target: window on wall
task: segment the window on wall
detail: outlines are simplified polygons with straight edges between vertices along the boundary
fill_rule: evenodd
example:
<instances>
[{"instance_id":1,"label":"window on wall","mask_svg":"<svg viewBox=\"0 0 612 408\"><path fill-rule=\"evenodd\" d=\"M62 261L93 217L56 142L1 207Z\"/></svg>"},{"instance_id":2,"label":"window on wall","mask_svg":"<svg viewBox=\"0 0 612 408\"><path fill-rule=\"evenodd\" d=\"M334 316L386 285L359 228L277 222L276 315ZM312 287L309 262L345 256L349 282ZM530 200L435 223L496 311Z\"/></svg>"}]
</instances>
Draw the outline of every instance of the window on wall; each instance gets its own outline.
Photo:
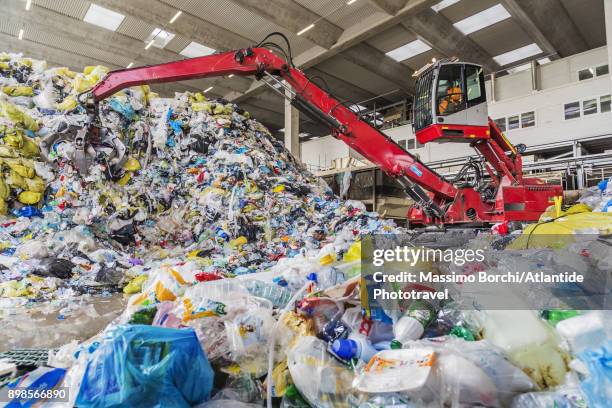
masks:
<instances>
[{"instance_id":1,"label":"window on wall","mask_svg":"<svg viewBox=\"0 0 612 408\"><path fill-rule=\"evenodd\" d=\"M582 110L582 114L585 116L595 114L598 112L598 103L597 98L592 98L594 99L585 100L583 101Z\"/></svg>"},{"instance_id":2,"label":"window on wall","mask_svg":"<svg viewBox=\"0 0 612 408\"><path fill-rule=\"evenodd\" d=\"M508 130L512 130L517 129L520 127L519 115L516 115L508 117Z\"/></svg>"},{"instance_id":3,"label":"window on wall","mask_svg":"<svg viewBox=\"0 0 612 408\"><path fill-rule=\"evenodd\" d=\"M605 95L600 97L600 113L604 113L612 111L611 110L611 95Z\"/></svg>"},{"instance_id":4,"label":"window on wall","mask_svg":"<svg viewBox=\"0 0 612 408\"><path fill-rule=\"evenodd\" d=\"M415 139L408 139L407 142L407 148L410 149L414 149L415 147Z\"/></svg>"},{"instance_id":5,"label":"window on wall","mask_svg":"<svg viewBox=\"0 0 612 408\"><path fill-rule=\"evenodd\" d=\"M495 123L502 132L505 132L506 130L506 119L505 117L503 118L495 119L494 121Z\"/></svg>"},{"instance_id":6,"label":"window on wall","mask_svg":"<svg viewBox=\"0 0 612 408\"><path fill-rule=\"evenodd\" d=\"M578 118L580 117L580 102L569 102L571 103L566 103L564 106L564 116L566 120Z\"/></svg>"},{"instance_id":7,"label":"window on wall","mask_svg":"<svg viewBox=\"0 0 612 408\"><path fill-rule=\"evenodd\" d=\"M584 68L586 69L579 70L578 73L578 77L579 81L590 79L594 77L594 69L592 68Z\"/></svg>"},{"instance_id":8,"label":"window on wall","mask_svg":"<svg viewBox=\"0 0 612 408\"><path fill-rule=\"evenodd\" d=\"M598 76L609 75L609 67L606 63L601 65L592 67L585 68L578 71L578 77L579 81L590 79Z\"/></svg>"},{"instance_id":9,"label":"window on wall","mask_svg":"<svg viewBox=\"0 0 612 408\"><path fill-rule=\"evenodd\" d=\"M398 141L399 146L405 149L406 149L407 145L407 140L405 139L401 140Z\"/></svg>"},{"instance_id":10,"label":"window on wall","mask_svg":"<svg viewBox=\"0 0 612 408\"><path fill-rule=\"evenodd\" d=\"M609 67L606 63L605 65L601 65L596 67L595 71L596 76L601 76L610 74L609 73Z\"/></svg>"},{"instance_id":11,"label":"window on wall","mask_svg":"<svg viewBox=\"0 0 612 408\"><path fill-rule=\"evenodd\" d=\"M530 112L522 113L521 116L521 126L522 128L533 127L535 126L535 113L536 112L532 111Z\"/></svg>"}]
</instances>

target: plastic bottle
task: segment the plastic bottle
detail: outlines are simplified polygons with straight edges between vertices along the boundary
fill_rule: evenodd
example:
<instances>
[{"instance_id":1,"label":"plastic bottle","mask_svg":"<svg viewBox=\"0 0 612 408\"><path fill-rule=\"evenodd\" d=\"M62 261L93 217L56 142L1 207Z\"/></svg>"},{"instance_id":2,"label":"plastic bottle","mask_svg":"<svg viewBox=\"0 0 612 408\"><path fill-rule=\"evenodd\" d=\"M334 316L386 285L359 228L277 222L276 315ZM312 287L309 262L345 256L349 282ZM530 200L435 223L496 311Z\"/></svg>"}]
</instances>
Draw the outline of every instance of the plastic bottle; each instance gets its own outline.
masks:
<instances>
[{"instance_id":1,"label":"plastic bottle","mask_svg":"<svg viewBox=\"0 0 612 408\"><path fill-rule=\"evenodd\" d=\"M554 392L532 392L519 395L512 400L511 408L547 408L551 407L560 408L571 408L573 405L561 394Z\"/></svg>"},{"instance_id":2,"label":"plastic bottle","mask_svg":"<svg viewBox=\"0 0 612 408\"><path fill-rule=\"evenodd\" d=\"M541 317L547 321L555 327L560 321L577 316L581 313L574 310L543 310L541 313Z\"/></svg>"},{"instance_id":3,"label":"plastic bottle","mask_svg":"<svg viewBox=\"0 0 612 408\"><path fill-rule=\"evenodd\" d=\"M343 360L350 360L354 358L358 358L367 363L378 351L364 336L352 333L347 339L339 339L334 341L331 346L332 352Z\"/></svg>"},{"instance_id":4,"label":"plastic bottle","mask_svg":"<svg viewBox=\"0 0 612 408\"><path fill-rule=\"evenodd\" d=\"M280 408L309 408L310 406L303 398L299 393L296 387L292 383L286 390L281 403Z\"/></svg>"},{"instance_id":5,"label":"plastic bottle","mask_svg":"<svg viewBox=\"0 0 612 408\"><path fill-rule=\"evenodd\" d=\"M395 339L402 343L413 340L417 340L423 335L425 328L432 322L435 317L435 311L432 305L423 301L417 301L412 303L408 310L404 314L403 316L396 321L393 328Z\"/></svg>"}]
</instances>

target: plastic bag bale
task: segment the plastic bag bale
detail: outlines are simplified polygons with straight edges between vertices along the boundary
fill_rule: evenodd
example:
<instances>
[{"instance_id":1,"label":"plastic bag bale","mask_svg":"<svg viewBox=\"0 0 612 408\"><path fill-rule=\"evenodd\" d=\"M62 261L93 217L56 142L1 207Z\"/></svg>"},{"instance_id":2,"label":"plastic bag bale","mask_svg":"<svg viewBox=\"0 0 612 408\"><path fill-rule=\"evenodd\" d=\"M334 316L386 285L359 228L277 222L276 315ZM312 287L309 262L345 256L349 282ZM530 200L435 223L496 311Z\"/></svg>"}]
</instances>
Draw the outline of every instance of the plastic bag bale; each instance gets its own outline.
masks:
<instances>
[{"instance_id":1,"label":"plastic bag bale","mask_svg":"<svg viewBox=\"0 0 612 408\"><path fill-rule=\"evenodd\" d=\"M91 356L87 364L76 402L78 407L143 406L189 407L209 399L213 383L214 373L192 329L173 329L142 325L119 326L107 333L99 347Z\"/></svg>"},{"instance_id":2,"label":"plastic bag bale","mask_svg":"<svg viewBox=\"0 0 612 408\"><path fill-rule=\"evenodd\" d=\"M518 249L541 248L545 247L558 249L563 248L569 244L575 242L573 235L582 233L585 234L607 234L612 232L612 213L591 212L590 207L585 204L577 204L564 211L557 213L553 206L542 214L538 223L529 225L518 238L508 245L507 249Z\"/></svg>"}]
</instances>

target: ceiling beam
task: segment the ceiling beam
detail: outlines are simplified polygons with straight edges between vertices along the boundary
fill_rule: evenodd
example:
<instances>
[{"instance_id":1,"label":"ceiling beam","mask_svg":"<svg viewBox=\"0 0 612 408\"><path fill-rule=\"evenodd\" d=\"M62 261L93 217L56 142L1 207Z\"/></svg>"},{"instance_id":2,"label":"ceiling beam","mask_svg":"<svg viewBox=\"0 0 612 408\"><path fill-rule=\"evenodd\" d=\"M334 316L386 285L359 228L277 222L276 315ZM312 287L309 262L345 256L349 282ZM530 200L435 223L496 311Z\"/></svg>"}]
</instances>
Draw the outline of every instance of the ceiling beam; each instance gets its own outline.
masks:
<instances>
[{"instance_id":1,"label":"ceiling beam","mask_svg":"<svg viewBox=\"0 0 612 408\"><path fill-rule=\"evenodd\" d=\"M500 0L502 4L512 17L521 27L547 55L553 56L557 54L556 49L537 26L534 22L532 18L518 2L517 0Z\"/></svg>"},{"instance_id":2,"label":"ceiling beam","mask_svg":"<svg viewBox=\"0 0 612 408\"><path fill-rule=\"evenodd\" d=\"M110 9L125 15L129 15L157 27L168 29L174 33L201 43L206 46L222 51L244 48L253 44L253 40L242 36L215 24L210 21L206 21L184 11L177 22L173 24L171 28L166 27L169 21L176 13L178 9L156 0L95 0L96 4Z\"/></svg>"},{"instance_id":3,"label":"ceiling beam","mask_svg":"<svg viewBox=\"0 0 612 408\"><path fill-rule=\"evenodd\" d=\"M373 4L383 11L390 15L394 15L407 4L407 0L368 0Z\"/></svg>"},{"instance_id":4,"label":"ceiling beam","mask_svg":"<svg viewBox=\"0 0 612 408\"><path fill-rule=\"evenodd\" d=\"M0 44L2 51L16 53L21 53L26 57L47 61L49 68L53 63L57 66L65 66L77 72L82 71L83 67L94 64L104 65L110 68L120 68L105 61L97 60L93 58L71 53L62 49L58 49L31 41L26 37L22 40L8 34L0 33ZM151 87L162 96L173 96L174 92L197 91L194 88L180 84L163 85L159 84Z\"/></svg>"},{"instance_id":5,"label":"ceiling beam","mask_svg":"<svg viewBox=\"0 0 612 408\"><path fill-rule=\"evenodd\" d=\"M467 36L454 27L452 23L443 16L430 8L426 8L416 15L403 20L401 24L406 28L422 38L440 53L449 57L455 56L465 61L476 63L481 65L489 72L496 72L501 68L488 53Z\"/></svg>"},{"instance_id":6,"label":"ceiling beam","mask_svg":"<svg viewBox=\"0 0 612 408\"><path fill-rule=\"evenodd\" d=\"M366 43L360 43L346 50L340 54L341 57L371 72L379 75L391 81L408 94L414 94L415 81L412 75L414 71L407 66L397 62L384 54L383 52L372 46Z\"/></svg>"},{"instance_id":7,"label":"ceiling beam","mask_svg":"<svg viewBox=\"0 0 612 408\"><path fill-rule=\"evenodd\" d=\"M567 57L588 50L589 46L564 7L560 0L502 0L503 4L526 32L547 53L558 53L560 57Z\"/></svg>"},{"instance_id":8,"label":"ceiling beam","mask_svg":"<svg viewBox=\"0 0 612 408\"><path fill-rule=\"evenodd\" d=\"M67 39L73 39L93 49L97 49L111 54L121 56L136 66L157 64L181 59L185 57L167 50L153 47L145 51L143 42L125 35L102 28L58 13L45 8L34 5L29 12L24 12L23 5L20 1L11 1L3 7L2 18L28 28L35 28L40 31L57 35ZM250 80L243 78L236 77L236 81L224 81L220 79L207 80L217 86L232 90L245 91L250 85Z\"/></svg>"},{"instance_id":9,"label":"ceiling beam","mask_svg":"<svg viewBox=\"0 0 612 408\"><path fill-rule=\"evenodd\" d=\"M357 103L361 101L375 97L376 95L344 79L340 78L335 75L323 71L317 68L309 68L306 72L313 82L326 91L326 87L329 86L329 91L342 100L347 100L353 103ZM325 83L315 78L317 77L324 79ZM381 99L386 101L383 97Z\"/></svg>"},{"instance_id":10,"label":"ceiling beam","mask_svg":"<svg viewBox=\"0 0 612 408\"><path fill-rule=\"evenodd\" d=\"M312 23L316 24L314 28L310 29L303 34L304 37L310 40L314 43L328 49L334 45L343 32L343 29L334 24L293 0L269 0L264 2L260 0L230 0L245 9L258 15L294 33L298 33Z\"/></svg>"},{"instance_id":11,"label":"ceiling beam","mask_svg":"<svg viewBox=\"0 0 612 408\"><path fill-rule=\"evenodd\" d=\"M390 15L373 21L369 19L365 19L356 24L349 30L345 30L336 43L329 50L319 46L316 46L294 57L294 63L302 70L312 67L374 36L399 23L404 19L423 10L435 4L438 0L409 0L407 4L393 16ZM247 99L252 95L262 91L266 87L262 83L254 82L248 91L242 93L231 93L225 96L227 100L238 101Z\"/></svg>"}]
</instances>

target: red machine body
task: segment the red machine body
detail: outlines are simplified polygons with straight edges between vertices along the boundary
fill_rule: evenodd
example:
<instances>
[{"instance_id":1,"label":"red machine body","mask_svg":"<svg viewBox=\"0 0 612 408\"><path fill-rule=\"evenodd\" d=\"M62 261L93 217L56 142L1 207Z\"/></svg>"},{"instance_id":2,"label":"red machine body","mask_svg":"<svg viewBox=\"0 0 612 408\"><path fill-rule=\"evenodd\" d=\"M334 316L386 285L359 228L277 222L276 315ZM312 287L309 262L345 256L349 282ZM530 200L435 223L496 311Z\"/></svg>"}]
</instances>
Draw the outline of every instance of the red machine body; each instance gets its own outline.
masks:
<instances>
[{"instance_id":1,"label":"red machine body","mask_svg":"<svg viewBox=\"0 0 612 408\"><path fill-rule=\"evenodd\" d=\"M277 78L284 80L290 87L292 105L310 117L321 122L329 127L333 136L340 139L398 181L415 202L408 215L410 222L414 224L441 224L490 223L502 221L527 221L536 220L549 204L550 198L561 194L560 186L549 186L537 179L523 179L520 156L490 119L487 126L463 126L435 124L417 133L417 139L422 143L437 140L471 142L489 163L486 168L490 180L487 184L488 196L474 187L461 187L443 178L366 121L316 85L301 71L295 68L287 61L266 48L257 47L150 66L112 71L87 94L87 106L91 113L96 109L98 102L124 88L132 86L229 75L254 76L259 79L265 78L280 83Z\"/></svg>"}]
</instances>

